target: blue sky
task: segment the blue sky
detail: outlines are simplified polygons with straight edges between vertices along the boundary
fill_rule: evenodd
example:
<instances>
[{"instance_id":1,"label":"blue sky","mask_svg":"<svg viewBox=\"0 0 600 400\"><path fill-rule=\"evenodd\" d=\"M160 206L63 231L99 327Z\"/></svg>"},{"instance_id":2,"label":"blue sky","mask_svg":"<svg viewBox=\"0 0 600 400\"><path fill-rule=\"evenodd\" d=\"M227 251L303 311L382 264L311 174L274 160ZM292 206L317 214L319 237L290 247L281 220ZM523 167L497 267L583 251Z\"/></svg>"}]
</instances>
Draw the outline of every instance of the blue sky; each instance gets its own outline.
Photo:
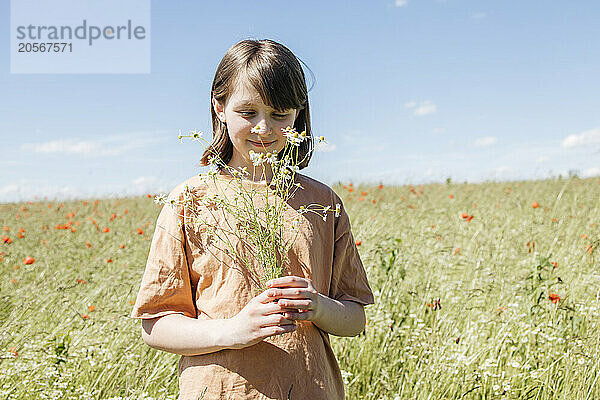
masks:
<instances>
[{"instance_id":1,"label":"blue sky","mask_svg":"<svg viewBox=\"0 0 600 400\"><path fill-rule=\"evenodd\" d=\"M286 45L309 67L315 78L309 95L314 134L326 136L330 146L314 154L311 164L303 173L331 185L336 182L381 182L389 184L440 182L449 177L456 181L535 179L576 171L582 176L600 176L600 24L600 2L488 1L429 0L260 2L237 1L214 2L182 1L151 1L151 74L10 74L10 2L0 4L0 116L0 137L3 151L0 160L0 202L31 199L44 196L51 198L77 198L89 196L118 196L166 191L202 170L197 166L203 149L199 143L177 141L177 130L195 128L210 134L209 94L214 72L225 51L238 40L270 38Z\"/></svg>"}]
</instances>

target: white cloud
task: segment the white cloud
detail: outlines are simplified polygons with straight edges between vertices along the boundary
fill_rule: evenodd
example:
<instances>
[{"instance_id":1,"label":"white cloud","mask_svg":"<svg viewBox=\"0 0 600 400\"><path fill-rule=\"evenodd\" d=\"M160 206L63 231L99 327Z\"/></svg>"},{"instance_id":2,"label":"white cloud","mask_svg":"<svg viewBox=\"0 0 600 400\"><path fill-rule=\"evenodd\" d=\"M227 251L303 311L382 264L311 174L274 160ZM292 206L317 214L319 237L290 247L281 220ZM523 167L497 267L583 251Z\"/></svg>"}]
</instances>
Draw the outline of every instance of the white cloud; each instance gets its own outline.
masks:
<instances>
[{"instance_id":1,"label":"white cloud","mask_svg":"<svg viewBox=\"0 0 600 400\"><path fill-rule=\"evenodd\" d=\"M42 185L22 180L15 183L10 183L0 187L0 202L14 202L47 198L50 199L57 199L78 198L85 197L85 193L73 187L47 184Z\"/></svg>"},{"instance_id":2,"label":"white cloud","mask_svg":"<svg viewBox=\"0 0 600 400\"><path fill-rule=\"evenodd\" d=\"M596 128L582 132L578 134L573 134L568 136L563 140L561 144L563 148L567 148L587 146L592 145L600 145L600 128Z\"/></svg>"},{"instance_id":3,"label":"white cloud","mask_svg":"<svg viewBox=\"0 0 600 400\"><path fill-rule=\"evenodd\" d=\"M73 154L85 156L114 156L123 154L137 148L141 148L152 144L161 142L168 139L167 131L154 131L152 132L140 132L126 133L119 135L112 135L100 139L92 140L61 139L44 142L35 142L25 143L20 146L20 150L38 153L52 154L56 153L63 154Z\"/></svg>"},{"instance_id":4,"label":"white cloud","mask_svg":"<svg viewBox=\"0 0 600 400\"><path fill-rule=\"evenodd\" d=\"M493 170L492 175L499 179L505 179L510 177L514 177L515 175L516 170L514 168L503 165L497 167Z\"/></svg>"},{"instance_id":5,"label":"white cloud","mask_svg":"<svg viewBox=\"0 0 600 400\"><path fill-rule=\"evenodd\" d=\"M331 152L336 150L336 146L337 145L324 142L319 142L315 147L315 151L324 152Z\"/></svg>"},{"instance_id":6,"label":"white cloud","mask_svg":"<svg viewBox=\"0 0 600 400\"><path fill-rule=\"evenodd\" d=\"M484 12L475 12L471 14L471 18L474 19L482 19L486 17L488 15Z\"/></svg>"},{"instance_id":7,"label":"white cloud","mask_svg":"<svg viewBox=\"0 0 600 400\"><path fill-rule=\"evenodd\" d=\"M50 200L68 200L88 198L111 198L151 194L155 194L169 192L173 186L172 182L167 182L156 177L152 176L140 176L125 184L120 184L109 186L96 185L96 189L90 190L82 187L48 183L42 183L25 179L9 183L0 187L0 202L15 202L33 200L38 200L46 198Z\"/></svg>"},{"instance_id":8,"label":"white cloud","mask_svg":"<svg viewBox=\"0 0 600 400\"><path fill-rule=\"evenodd\" d=\"M541 163L545 162L549 160L549 157L545 156L539 156L536 160L537 163Z\"/></svg>"},{"instance_id":9,"label":"white cloud","mask_svg":"<svg viewBox=\"0 0 600 400\"><path fill-rule=\"evenodd\" d=\"M31 151L39 153L52 153L75 154L81 154L86 155L96 153L102 150L99 143L88 141L58 140L54 141L37 143L26 143L21 146L21 150L27 151Z\"/></svg>"},{"instance_id":10,"label":"white cloud","mask_svg":"<svg viewBox=\"0 0 600 400\"><path fill-rule=\"evenodd\" d=\"M407 5L408 1L406 0L395 0L395 6L398 7L402 7Z\"/></svg>"},{"instance_id":11,"label":"white cloud","mask_svg":"<svg viewBox=\"0 0 600 400\"><path fill-rule=\"evenodd\" d=\"M496 143L497 142L497 138L492 136L489 136L476 139L472 146L479 147L485 147L490 146Z\"/></svg>"},{"instance_id":12,"label":"white cloud","mask_svg":"<svg viewBox=\"0 0 600 400\"><path fill-rule=\"evenodd\" d=\"M140 176L139 178L133 179L127 187L123 189L123 193L127 195L141 195L151 193L167 192L170 191L169 185L161 181L157 178L153 176Z\"/></svg>"},{"instance_id":13,"label":"white cloud","mask_svg":"<svg viewBox=\"0 0 600 400\"><path fill-rule=\"evenodd\" d=\"M414 101L410 101L404 104L406 108L414 108L413 115L418 116L422 116L434 113L437 109L437 107L434 103L429 100L426 100L418 104Z\"/></svg>"},{"instance_id":14,"label":"white cloud","mask_svg":"<svg viewBox=\"0 0 600 400\"><path fill-rule=\"evenodd\" d=\"M581 176L585 178L590 177L596 176L600 175L600 168L596 167L592 168L591 168L584 170L581 174Z\"/></svg>"}]
</instances>

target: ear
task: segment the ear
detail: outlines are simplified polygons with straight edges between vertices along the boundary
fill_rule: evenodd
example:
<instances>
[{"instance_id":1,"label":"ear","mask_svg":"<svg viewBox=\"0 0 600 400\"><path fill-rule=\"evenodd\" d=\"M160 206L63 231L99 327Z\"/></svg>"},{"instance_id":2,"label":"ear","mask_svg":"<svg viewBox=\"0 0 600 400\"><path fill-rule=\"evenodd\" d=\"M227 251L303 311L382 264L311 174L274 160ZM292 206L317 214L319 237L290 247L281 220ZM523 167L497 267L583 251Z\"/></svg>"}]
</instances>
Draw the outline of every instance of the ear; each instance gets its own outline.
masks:
<instances>
[{"instance_id":1,"label":"ear","mask_svg":"<svg viewBox=\"0 0 600 400\"><path fill-rule=\"evenodd\" d=\"M225 122L224 106L213 97L212 98L212 102L213 108L215 112L219 119L223 122Z\"/></svg>"}]
</instances>

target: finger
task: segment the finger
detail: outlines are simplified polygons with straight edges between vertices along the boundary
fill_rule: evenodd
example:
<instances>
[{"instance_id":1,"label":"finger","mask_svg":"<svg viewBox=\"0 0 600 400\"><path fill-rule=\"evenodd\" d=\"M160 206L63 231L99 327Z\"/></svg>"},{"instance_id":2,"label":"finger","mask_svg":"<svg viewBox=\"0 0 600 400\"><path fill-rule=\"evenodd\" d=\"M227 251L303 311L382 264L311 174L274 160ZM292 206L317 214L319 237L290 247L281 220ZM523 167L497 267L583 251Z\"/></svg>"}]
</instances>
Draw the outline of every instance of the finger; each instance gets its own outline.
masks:
<instances>
[{"instance_id":1,"label":"finger","mask_svg":"<svg viewBox=\"0 0 600 400\"><path fill-rule=\"evenodd\" d=\"M283 277L277 278L271 280L267 282L267 287L308 287L308 283L307 283L305 278L294 276L287 276Z\"/></svg>"},{"instance_id":2,"label":"finger","mask_svg":"<svg viewBox=\"0 0 600 400\"><path fill-rule=\"evenodd\" d=\"M285 309L286 308L291 308L308 310L312 309L312 301L310 300L293 300L289 299L285 298L287 299L281 299L276 303L280 306Z\"/></svg>"},{"instance_id":3,"label":"finger","mask_svg":"<svg viewBox=\"0 0 600 400\"><path fill-rule=\"evenodd\" d=\"M312 298L313 293L310 292L301 287L297 287L293 288L277 288L269 289L268 296L275 299L285 298L292 299L308 299Z\"/></svg>"},{"instance_id":4,"label":"finger","mask_svg":"<svg viewBox=\"0 0 600 400\"><path fill-rule=\"evenodd\" d=\"M271 326L276 325L284 325L295 324L295 321L292 320L287 318L282 314L271 314L263 319L262 321L261 327Z\"/></svg>"},{"instance_id":5,"label":"finger","mask_svg":"<svg viewBox=\"0 0 600 400\"><path fill-rule=\"evenodd\" d=\"M254 299L264 304L271 302L272 302L276 299L274 289L267 289L255 297Z\"/></svg>"},{"instance_id":6,"label":"finger","mask_svg":"<svg viewBox=\"0 0 600 400\"><path fill-rule=\"evenodd\" d=\"M267 303L265 306L265 310L263 311L263 315L268 315L277 313L281 313L287 310L288 309L295 309L292 307L283 307L277 302L273 302L271 303Z\"/></svg>"},{"instance_id":7,"label":"finger","mask_svg":"<svg viewBox=\"0 0 600 400\"><path fill-rule=\"evenodd\" d=\"M293 312L288 312L284 313L285 320L286 319L296 321L300 320L304 320L308 321L312 320L314 316L314 312L311 310L307 310L309 311Z\"/></svg>"},{"instance_id":8,"label":"finger","mask_svg":"<svg viewBox=\"0 0 600 400\"><path fill-rule=\"evenodd\" d=\"M292 325L272 326L266 327L261 329L263 333L267 336L266 337L285 333L294 331L298 328L297 325L293 324Z\"/></svg>"}]
</instances>

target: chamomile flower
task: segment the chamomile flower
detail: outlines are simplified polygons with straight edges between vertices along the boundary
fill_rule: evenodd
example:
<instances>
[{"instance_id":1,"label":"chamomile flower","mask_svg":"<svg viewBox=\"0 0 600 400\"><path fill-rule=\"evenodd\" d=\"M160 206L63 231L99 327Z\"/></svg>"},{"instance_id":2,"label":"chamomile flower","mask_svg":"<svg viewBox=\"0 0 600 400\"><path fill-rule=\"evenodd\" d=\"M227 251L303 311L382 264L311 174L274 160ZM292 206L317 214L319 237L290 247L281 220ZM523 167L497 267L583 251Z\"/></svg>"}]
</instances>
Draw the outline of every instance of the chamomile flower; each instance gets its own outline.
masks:
<instances>
[{"instance_id":1,"label":"chamomile flower","mask_svg":"<svg viewBox=\"0 0 600 400\"><path fill-rule=\"evenodd\" d=\"M270 164L273 164L277 162L277 154L276 152L272 153L268 152L265 156L265 161Z\"/></svg>"},{"instance_id":2,"label":"chamomile flower","mask_svg":"<svg viewBox=\"0 0 600 400\"><path fill-rule=\"evenodd\" d=\"M336 203L335 212L335 217L339 217L341 212L341 207L340 203Z\"/></svg>"},{"instance_id":3,"label":"chamomile flower","mask_svg":"<svg viewBox=\"0 0 600 400\"><path fill-rule=\"evenodd\" d=\"M295 146L299 146L304 140L308 138L308 136L305 131L300 132L299 134L295 128L286 127L288 128L282 128L282 131L288 142Z\"/></svg>"},{"instance_id":4,"label":"chamomile flower","mask_svg":"<svg viewBox=\"0 0 600 400\"><path fill-rule=\"evenodd\" d=\"M245 176L249 175L249 172L247 171L247 167L238 167L240 170L241 175Z\"/></svg>"},{"instance_id":5,"label":"chamomile flower","mask_svg":"<svg viewBox=\"0 0 600 400\"><path fill-rule=\"evenodd\" d=\"M198 129L194 129L189 132L189 136L193 139L191 140L199 140L203 135L203 133L202 132L197 130Z\"/></svg>"},{"instance_id":6,"label":"chamomile flower","mask_svg":"<svg viewBox=\"0 0 600 400\"><path fill-rule=\"evenodd\" d=\"M257 134L262 132L263 131L263 127L259 124L258 124L252 128L251 129L251 133L255 133Z\"/></svg>"},{"instance_id":7,"label":"chamomile flower","mask_svg":"<svg viewBox=\"0 0 600 400\"><path fill-rule=\"evenodd\" d=\"M257 153L252 150L250 150L249 153L250 158L254 166L258 166L262 165L265 161L265 157L264 153Z\"/></svg>"}]
</instances>

